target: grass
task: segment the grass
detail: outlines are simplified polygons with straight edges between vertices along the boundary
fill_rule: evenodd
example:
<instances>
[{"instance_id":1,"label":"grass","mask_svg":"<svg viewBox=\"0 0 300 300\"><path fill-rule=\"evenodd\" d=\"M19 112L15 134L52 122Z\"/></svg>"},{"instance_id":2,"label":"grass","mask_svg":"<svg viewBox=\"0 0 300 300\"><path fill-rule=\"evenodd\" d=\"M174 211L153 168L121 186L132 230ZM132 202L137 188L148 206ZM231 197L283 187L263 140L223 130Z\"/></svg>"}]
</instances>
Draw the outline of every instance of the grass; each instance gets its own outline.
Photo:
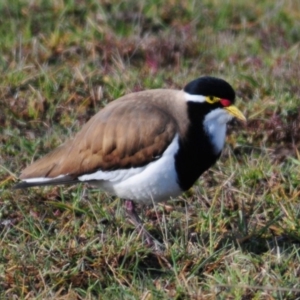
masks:
<instances>
[{"instance_id":1,"label":"grass","mask_svg":"<svg viewBox=\"0 0 300 300\"><path fill-rule=\"evenodd\" d=\"M300 220L299 192L300 170L300 89L299 52L300 30L300 4L296 1L256 1L247 3L241 0L187 1L168 0L134 1L11 1L3 0L0 5L1 17L0 148L0 299L251 299L295 299L300 297ZM248 117L247 127L232 123L221 160L201 177L194 188L181 197L155 207L139 208L147 228L166 246L165 254L157 255L144 246L131 225L126 222L118 199L84 186L35 188L23 191L12 190L20 170L33 160L48 152L74 133L94 114L109 102L126 93L151 88L182 88L185 83L202 75L215 75L226 79L235 87L238 96L237 105Z\"/></svg>"}]
</instances>

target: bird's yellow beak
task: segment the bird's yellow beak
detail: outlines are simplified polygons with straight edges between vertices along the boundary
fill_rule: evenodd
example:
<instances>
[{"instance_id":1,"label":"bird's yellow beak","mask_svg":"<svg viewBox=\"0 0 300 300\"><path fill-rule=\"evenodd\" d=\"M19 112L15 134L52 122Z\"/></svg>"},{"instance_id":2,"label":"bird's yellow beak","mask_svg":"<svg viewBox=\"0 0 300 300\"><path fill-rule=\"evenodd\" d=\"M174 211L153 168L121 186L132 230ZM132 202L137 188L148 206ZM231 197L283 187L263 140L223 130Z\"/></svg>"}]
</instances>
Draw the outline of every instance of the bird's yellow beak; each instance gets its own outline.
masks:
<instances>
[{"instance_id":1,"label":"bird's yellow beak","mask_svg":"<svg viewBox=\"0 0 300 300\"><path fill-rule=\"evenodd\" d=\"M236 106L232 105L225 107L223 107L229 114L238 119L245 122L247 121L245 116L243 114Z\"/></svg>"}]
</instances>

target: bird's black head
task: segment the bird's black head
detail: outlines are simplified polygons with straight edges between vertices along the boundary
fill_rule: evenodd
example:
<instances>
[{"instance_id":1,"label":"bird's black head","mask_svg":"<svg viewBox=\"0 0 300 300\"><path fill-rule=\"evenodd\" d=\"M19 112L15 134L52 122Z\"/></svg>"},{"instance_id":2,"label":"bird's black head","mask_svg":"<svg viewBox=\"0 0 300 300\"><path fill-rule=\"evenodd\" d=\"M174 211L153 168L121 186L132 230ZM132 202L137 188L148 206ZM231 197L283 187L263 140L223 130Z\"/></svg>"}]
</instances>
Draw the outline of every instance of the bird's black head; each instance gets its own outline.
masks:
<instances>
[{"instance_id":1,"label":"bird's black head","mask_svg":"<svg viewBox=\"0 0 300 300\"><path fill-rule=\"evenodd\" d=\"M234 106L235 98L235 92L229 83L222 79L213 77L205 76L207 77L201 77L188 83L184 88L185 98L188 104L188 108L190 117L199 120L209 116L219 120L219 122L227 122L233 117L237 118L244 121L246 120L243 114ZM215 114L209 114L213 112ZM229 114L230 118L227 118Z\"/></svg>"},{"instance_id":2,"label":"bird's black head","mask_svg":"<svg viewBox=\"0 0 300 300\"><path fill-rule=\"evenodd\" d=\"M196 96L213 97L230 101L230 104L233 104L235 100L235 92L229 83L222 79L208 76L204 76L206 77L201 77L192 81L185 86L184 91L187 94Z\"/></svg>"}]
</instances>

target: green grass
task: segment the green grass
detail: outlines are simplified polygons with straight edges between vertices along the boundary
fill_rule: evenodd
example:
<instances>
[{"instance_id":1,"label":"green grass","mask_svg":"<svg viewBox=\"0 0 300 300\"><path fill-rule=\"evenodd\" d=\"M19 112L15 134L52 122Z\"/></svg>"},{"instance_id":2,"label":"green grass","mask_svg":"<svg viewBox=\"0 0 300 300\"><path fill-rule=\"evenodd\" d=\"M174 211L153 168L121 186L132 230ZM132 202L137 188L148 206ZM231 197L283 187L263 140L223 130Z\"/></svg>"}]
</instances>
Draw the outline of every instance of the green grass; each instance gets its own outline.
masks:
<instances>
[{"instance_id":1,"label":"green grass","mask_svg":"<svg viewBox=\"0 0 300 300\"><path fill-rule=\"evenodd\" d=\"M0 98L0 299L258 299L295 299L300 297L300 217L299 193L300 173L300 74L299 70L300 8L298 1L254 1L247 3L241 0L165 1L24 1L4 1L0 3L1 68ZM236 123L230 126L226 146L219 162L202 176L192 190L181 197L155 207L140 208L140 213L151 233L166 245L166 251L159 256L143 245L137 233L125 219L120 200L84 186L35 188L27 190L12 190L20 170L33 160L48 152L74 133L95 113L109 102L126 93L151 88L181 88L189 81L202 75L212 75L224 78L234 86L238 94L237 105L249 119L246 127Z\"/></svg>"}]
</instances>

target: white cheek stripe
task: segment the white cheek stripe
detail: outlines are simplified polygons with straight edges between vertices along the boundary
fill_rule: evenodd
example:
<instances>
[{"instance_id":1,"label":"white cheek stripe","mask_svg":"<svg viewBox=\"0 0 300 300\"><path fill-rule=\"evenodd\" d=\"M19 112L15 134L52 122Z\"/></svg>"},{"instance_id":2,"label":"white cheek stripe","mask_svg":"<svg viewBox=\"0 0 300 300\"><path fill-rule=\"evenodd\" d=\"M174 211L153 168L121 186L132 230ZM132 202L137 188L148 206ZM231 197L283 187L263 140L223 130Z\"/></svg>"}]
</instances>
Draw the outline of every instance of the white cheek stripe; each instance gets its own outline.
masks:
<instances>
[{"instance_id":1,"label":"white cheek stripe","mask_svg":"<svg viewBox=\"0 0 300 300\"><path fill-rule=\"evenodd\" d=\"M186 92L184 92L184 94L186 101L189 101L202 103L206 102L206 97L201 95L193 95Z\"/></svg>"}]
</instances>

